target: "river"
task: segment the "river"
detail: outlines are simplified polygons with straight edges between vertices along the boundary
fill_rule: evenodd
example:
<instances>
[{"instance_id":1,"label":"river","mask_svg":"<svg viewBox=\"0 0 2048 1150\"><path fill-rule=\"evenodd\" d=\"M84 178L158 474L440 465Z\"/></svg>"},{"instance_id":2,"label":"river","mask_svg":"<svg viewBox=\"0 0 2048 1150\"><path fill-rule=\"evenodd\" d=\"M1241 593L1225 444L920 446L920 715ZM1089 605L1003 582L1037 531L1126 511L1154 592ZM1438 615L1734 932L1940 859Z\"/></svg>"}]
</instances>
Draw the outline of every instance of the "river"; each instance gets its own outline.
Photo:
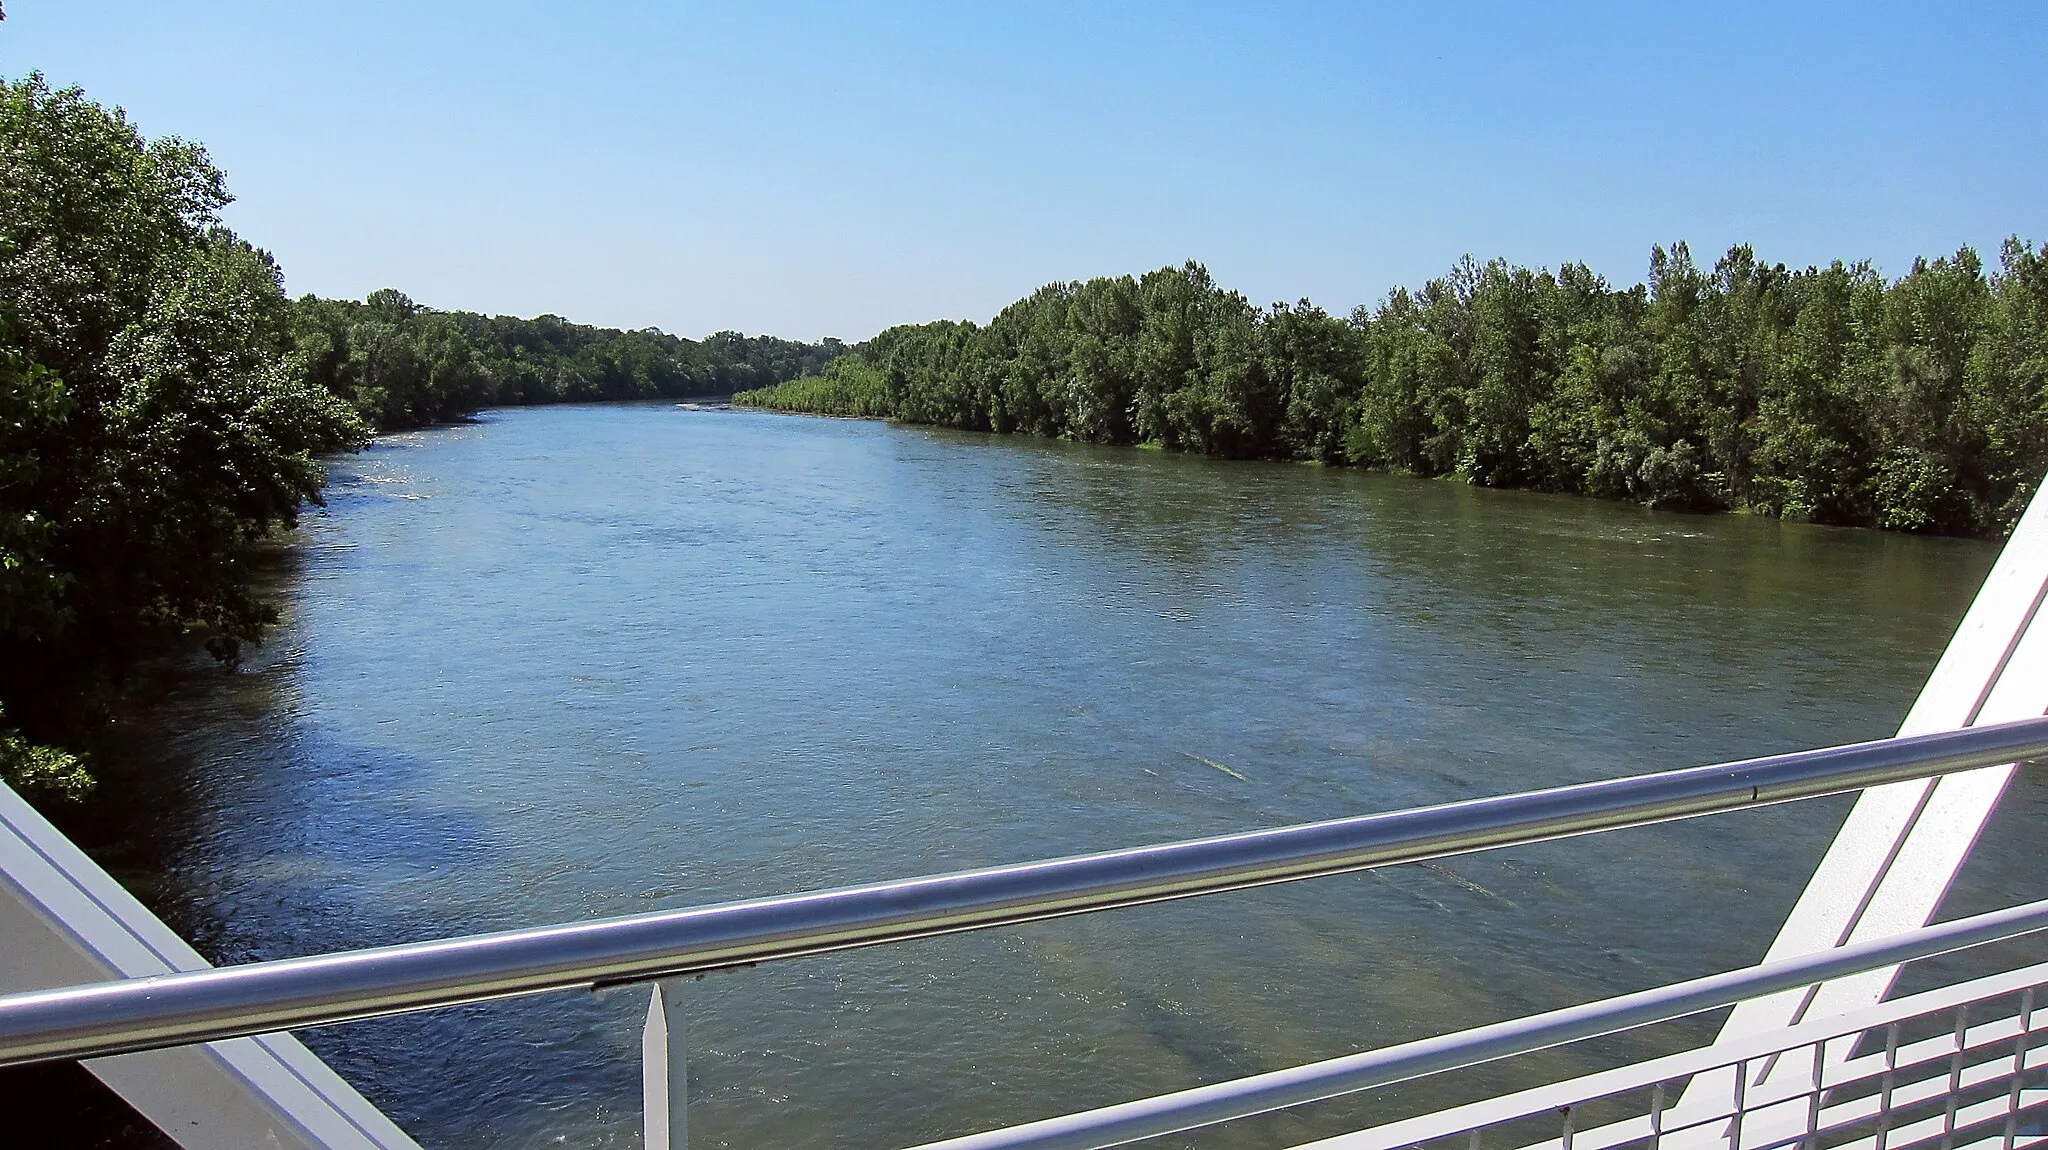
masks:
<instances>
[{"instance_id":1,"label":"river","mask_svg":"<svg viewBox=\"0 0 2048 1150\"><path fill-rule=\"evenodd\" d=\"M328 506L310 513L274 581L285 619L237 675L186 663L147 675L106 772L119 804L93 849L215 962L240 961L682 906L1335 817L1890 735L1997 552L1987 544L1708 516L1302 465L1249 463L848 421L616 404L499 411L471 424L393 436L336 463ZM689 988L695 1146L892 1146L1255 1072L1755 962L1847 807L1831 800L1411 867L717 974ZM640 991L553 995L304 1032L305 1039L427 1146L636 1145ZM2039 895L2028 835L2048 804L2031 777L2018 785L1954 904L1966 909ZM1199 1146L1277 1145L1384 1116L1400 1096L1338 1102L1188 1140ZM1707 1018L1608 1048L1662 1051L1712 1034ZM1565 1053L1493 1077L1495 1086L1592 1065Z\"/></svg>"}]
</instances>

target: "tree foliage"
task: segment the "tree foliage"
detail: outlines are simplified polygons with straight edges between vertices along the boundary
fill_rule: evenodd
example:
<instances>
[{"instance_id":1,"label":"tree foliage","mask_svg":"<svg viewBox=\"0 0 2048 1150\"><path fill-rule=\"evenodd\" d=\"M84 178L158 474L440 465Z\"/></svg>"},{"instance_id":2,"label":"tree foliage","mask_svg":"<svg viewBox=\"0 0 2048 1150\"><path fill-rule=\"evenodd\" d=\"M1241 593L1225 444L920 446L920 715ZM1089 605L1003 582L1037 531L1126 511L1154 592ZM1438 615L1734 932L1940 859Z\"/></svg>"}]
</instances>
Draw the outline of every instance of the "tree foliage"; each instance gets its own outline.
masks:
<instances>
[{"instance_id":1,"label":"tree foliage","mask_svg":"<svg viewBox=\"0 0 2048 1150\"><path fill-rule=\"evenodd\" d=\"M1973 250L1925 262L1890 284L1865 262L1788 270L1739 245L1704 269L1683 243L1653 249L1645 284L1616 289L1579 263L1553 271L1463 260L1445 275L1338 318L1305 301L1262 309L1215 284L1201 264L1043 288L982 324L947 322L890 328L834 363L831 372L734 397L756 406L1171 448L1228 457L1286 459L1391 468L1485 485L1567 492L1694 510L1741 508L1782 517L1915 531L1994 535L2010 530L2048 466L2048 251L2011 239L1990 273Z\"/></svg>"},{"instance_id":2,"label":"tree foliage","mask_svg":"<svg viewBox=\"0 0 2048 1150\"><path fill-rule=\"evenodd\" d=\"M426 308L394 289L383 289L359 302L303 297L290 306L291 346L306 361L312 380L349 402L376 429L392 430L458 419L483 407L726 394L817 373L842 350L836 339L810 344L723 331L697 342L652 329L625 331L575 324L551 314L529 319Z\"/></svg>"},{"instance_id":3,"label":"tree foliage","mask_svg":"<svg viewBox=\"0 0 2048 1150\"><path fill-rule=\"evenodd\" d=\"M145 142L124 116L33 76L0 84L0 704L75 692L150 633L199 627L224 659L257 635L272 613L250 593L244 573L252 548L318 498L324 473L315 455L361 443L365 429L347 405L311 381L291 350L286 300L275 263L220 224L217 211L229 200L222 175L200 147L171 137ZM0 731L0 769L16 780L70 790L74 766ZM16 713L49 715L46 705Z\"/></svg>"},{"instance_id":4,"label":"tree foliage","mask_svg":"<svg viewBox=\"0 0 2048 1150\"><path fill-rule=\"evenodd\" d=\"M896 410L896 399L886 375L860 357L841 357L830 362L820 374L786 381L769 387L746 392L751 405L777 410L860 418L886 417Z\"/></svg>"}]
</instances>

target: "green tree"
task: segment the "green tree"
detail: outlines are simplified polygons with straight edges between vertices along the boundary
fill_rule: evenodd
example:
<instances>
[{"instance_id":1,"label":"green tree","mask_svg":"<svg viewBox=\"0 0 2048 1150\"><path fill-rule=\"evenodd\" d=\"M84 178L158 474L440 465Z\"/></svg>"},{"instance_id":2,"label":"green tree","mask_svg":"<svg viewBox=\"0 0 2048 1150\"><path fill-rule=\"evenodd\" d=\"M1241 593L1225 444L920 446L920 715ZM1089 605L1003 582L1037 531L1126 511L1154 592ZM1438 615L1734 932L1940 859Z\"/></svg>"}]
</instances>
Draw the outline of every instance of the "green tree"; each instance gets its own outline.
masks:
<instances>
[{"instance_id":1,"label":"green tree","mask_svg":"<svg viewBox=\"0 0 2048 1150\"><path fill-rule=\"evenodd\" d=\"M1966 367L1965 418L1982 433L1984 495L1993 527L2009 532L2037 489L2048 466L2048 243L2037 249L2013 237L2002 246L2000 271L1991 281L1985 323Z\"/></svg>"},{"instance_id":2,"label":"green tree","mask_svg":"<svg viewBox=\"0 0 2048 1150\"><path fill-rule=\"evenodd\" d=\"M1828 522L1968 534L2007 531L2048 467L2048 251L2010 240L1992 277L1968 248L1888 284L1865 262L1791 271L1737 244L1704 272L1683 243L1653 249L1646 283L1616 289L1579 263L1551 272L1465 258L1444 275L1338 320L1306 300L1260 311L1193 262L1129 277L1051 284L1004 309L986 326L951 322L890 328L854 351L886 384L859 389L864 410L916 422L1120 443L1138 440L1225 457L1290 458L1391 468L1489 485L1534 487L1700 511L1740 506L1760 513ZM743 397L764 406L829 411L852 406L847 382L824 377Z\"/></svg>"},{"instance_id":3,"label":"green tree","mask_svg":"<svg viewBox=\"0 0 2048 1150\"><path fill-rule=\"evenodd\" d=\"M304 362L289 354L288 309L274 262L220 225L217 212L229 200L221 174L198 146L169 137L146 142L122 114L34 76L0 84L0 391L0 502L7 525L0 533L8 595L0 638L0 699L31 734L58 729L62 701L109 675L149 632L200 627L219 656L230 660L272 617L245 578L251 550L317 498L325 475L315 455L359 444L364 429L345 405L310 380Z\"/></svg>"}]
</instances>

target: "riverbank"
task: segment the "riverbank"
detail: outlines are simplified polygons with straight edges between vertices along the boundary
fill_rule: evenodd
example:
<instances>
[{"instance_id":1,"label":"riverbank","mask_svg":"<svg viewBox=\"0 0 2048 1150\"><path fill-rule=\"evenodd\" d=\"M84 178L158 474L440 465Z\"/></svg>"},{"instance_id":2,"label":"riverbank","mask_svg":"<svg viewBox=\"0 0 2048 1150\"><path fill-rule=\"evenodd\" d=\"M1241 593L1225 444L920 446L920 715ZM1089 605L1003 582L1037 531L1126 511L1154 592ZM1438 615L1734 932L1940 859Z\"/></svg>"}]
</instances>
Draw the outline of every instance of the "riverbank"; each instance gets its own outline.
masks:
<instances>
[{"instance_id":1,"label":"riverbank","mask_svg":"<svg viewBox=\"0 0 2048 1150\"><path fill-rule=\"evenodd\" d=\"M1340 318L1305 302L1262 309L1215 284L1199 264L1045 287L983 324L949 321L891 328L833 361L823 373L736 395L736 402L784 411L891 418L910 423L1118 445L1156 443L1167 449L1227 458L1309 460L1688 510L1747 510L1764 516L1928 534L2003 537L2048 468L2048 369L2034 349L2048 344L2048 251L2012 238L1992 271L1967 247L1888 282L1867 261L1788 270L1739 245L1704 269L1682 244L1652 249L1645 283L1613 287L1579 264L1548 270L1464 260L1444 276Z\"/></svg>"},{"instance_id":2,"label":"riverbank","mask_svg":"<svg viewBox=\"0 0 2048 1150\"><path fill-rule=\"evenodd\" d=\"M1690 503L1677 506L1537 487L1502 488L1494 490L1519 490L1608 502L1635 503L1650 509L1696 514L1722 514L1811 523L1826 527L1898 531L1894 528L1879 528L1872 524L1836 522L1810 516L1788 515L1773 507L1742 504L1726 505ZM848 415L830 411L811 411L747 400L750 393L741 393L724 409L757 411L766 414L806 418L920 425L893 415ZM1329 467L1432 480L1464 486L1477 486L1469 478L1454 474L1430 474L1396 468L1354 464L1346 461L1309 458L1234 460L1220 456L1228 462L1288 462L1307 467ZM1198 453L1172 448L1156 439L1112 446L1138 451L1188 455ZM1030 438L1059 440L1063 437L1024 434L1023 432L977 432L997 437L1016 435ZM1962 538L2000 538L1982 533L1950 533ZM928 423L921 426L942 426Z\"/></svg>"}]
</instances>

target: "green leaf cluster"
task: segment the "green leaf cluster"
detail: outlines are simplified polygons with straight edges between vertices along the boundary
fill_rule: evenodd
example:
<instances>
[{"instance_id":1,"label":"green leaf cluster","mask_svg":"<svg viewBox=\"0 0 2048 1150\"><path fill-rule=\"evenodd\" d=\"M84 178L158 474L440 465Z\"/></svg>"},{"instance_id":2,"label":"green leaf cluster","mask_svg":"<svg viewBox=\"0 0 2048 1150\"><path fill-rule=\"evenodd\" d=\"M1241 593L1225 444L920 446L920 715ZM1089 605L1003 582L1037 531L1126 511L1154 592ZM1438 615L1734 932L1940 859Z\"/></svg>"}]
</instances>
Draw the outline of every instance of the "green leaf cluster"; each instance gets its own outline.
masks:
<instances>
[{"instance_id":1,"label":"green leaf cluster","mask_svg":"<svg viewBox=\"0 0 2048 1150\"><path fill-rule=\"evenodd\" d=\"M1952 534L1998 535L2010 529L2048 467L2048 253L2012 238L1989 273L1974 250L1927 262L1889 284L1866 262L1792 270L1735 246L1709 270L1696 265L1685 243L1653 249L1646 283L1617 289L1580 263L1554 271L1465 259L1444 275L1338 318L1305 301L1262 308L1216 285L1201 264L1044 287L981 325L948 321L892 328L856 348L824 375L734 397L754 406L1169 448L1235 458L1294 459L1396 469L1483 485L1568 492L1689 510L1742 509L1788 518Z\"/></svg>"},{"instance_id":2,"label":"green leaf cluster","mask_svg":"<svg viewBox=\"0 0 2048 1150\"><path fill-rule=\"evenodd\" d=\"M20 791L33 795L53 795L73 801L81 800L95 788L96 782L79 756L51 747L33 744L13 730L0 729L0 781ZM0 710L0 720L4 720L4 710Z\"/></svg>"},{"instance_id":3,"label":"green leaf cluster","mask_svg":"<svg viewBox=\"0 0 2048 1150\"><path fill-rule=\"evenodd\" d=\"M294 521L303 502L318 500L324 473L316 455L361 444L367 430L348 405L311 380L291 344L288 305L275 263L220 224L218 212L229 200L222 175L199 146L170 137L146 142L124 116L34 76L0 84L0 702L44 701L17 714L54 714L153 633L200 628L223 659L259 635L272 612L250 592L245 570L254 547ZM76 763L9 741L7 767L69 790Z\"/></svg>"},{"instance_id":4,"label":"green leaf cluster","mask_svg":"<svg viewBox=\"0 0 2048 1150\"><path fill-rule=\"evenodd\" d=\"M793 379L764 388L741 391L733 396L737 403L774 410L862 418L882 418L896 413L898 400L886 374L861 357L845 356L832 360L820 374Z\"/></svg>"}]
</instances>

